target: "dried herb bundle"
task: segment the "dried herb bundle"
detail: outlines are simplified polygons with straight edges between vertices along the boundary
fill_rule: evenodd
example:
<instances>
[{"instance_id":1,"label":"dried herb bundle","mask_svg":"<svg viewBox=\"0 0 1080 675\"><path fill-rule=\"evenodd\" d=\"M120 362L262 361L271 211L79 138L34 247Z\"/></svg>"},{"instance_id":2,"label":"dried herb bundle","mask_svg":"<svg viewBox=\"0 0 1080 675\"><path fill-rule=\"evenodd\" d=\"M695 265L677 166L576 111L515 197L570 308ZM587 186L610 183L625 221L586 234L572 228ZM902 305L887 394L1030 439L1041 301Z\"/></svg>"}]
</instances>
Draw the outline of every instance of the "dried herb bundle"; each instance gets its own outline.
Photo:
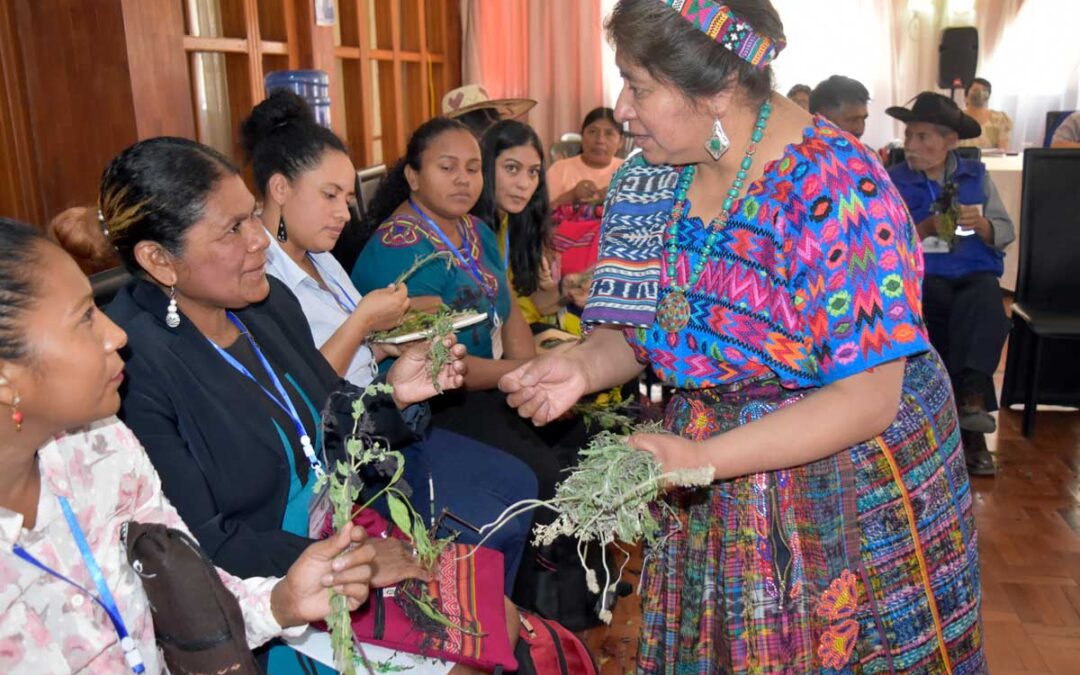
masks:
<instances>
[{"instance_id":1,"label":"dried herb bundle","mask_svg":"<svg viewBox=\"0 0 1080 675\"><path fill-rule=\"evenodd\" d=\"M628 446L626 437L605 430L596 435L580 453L581 461L557 488L555 496L549 500L526 500L512 505L494 522L481 528L485 539L511 519L534 508L546 507L559 514L554 522L534 528L536 545L547 545L563 534L578 539L578 553L586 573L590 591L600 594L601 590L594 572L585 564L585 545L592 540L600 544L606 570L606 546L611 543L624 553L625 559L614 582L608 577L603 588L604 593L612 592L621 577L629 554L618 546L617 541L632 542L644 540L652 546L658 542L660 526L651 509L652 503L670 511L670 506L659 499L665 486L706 486L712 482L714 470L711 466L665 473L653 455ZM636 431L643 433L665 433L657 424L637 426ZM599 617L609 623L612 613L604 608Z\"/></svg>"}]
</instances>

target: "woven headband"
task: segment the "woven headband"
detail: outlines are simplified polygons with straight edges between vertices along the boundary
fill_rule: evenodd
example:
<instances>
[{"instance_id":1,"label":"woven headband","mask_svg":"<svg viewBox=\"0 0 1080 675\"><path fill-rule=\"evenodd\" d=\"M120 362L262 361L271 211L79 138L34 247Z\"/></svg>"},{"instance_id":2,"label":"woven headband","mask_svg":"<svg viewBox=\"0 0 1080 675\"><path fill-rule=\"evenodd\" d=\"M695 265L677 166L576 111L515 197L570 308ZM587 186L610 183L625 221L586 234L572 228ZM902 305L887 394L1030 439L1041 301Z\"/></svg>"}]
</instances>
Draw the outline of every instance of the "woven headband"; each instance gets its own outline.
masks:
<instances>
[{"instance_id":1,"label":"woven headband","mask_svg":"<svg viewBox=\"0 0 1080 675\"><path fill-rule=\"evenodd\" d=\"M751 25L736 16L728 6L711 0L660 0L669 6L713 40L756 68L763 68L773 61L786 44L783 40L774 40L756 33Z\"/></svg>"}]
</instances>

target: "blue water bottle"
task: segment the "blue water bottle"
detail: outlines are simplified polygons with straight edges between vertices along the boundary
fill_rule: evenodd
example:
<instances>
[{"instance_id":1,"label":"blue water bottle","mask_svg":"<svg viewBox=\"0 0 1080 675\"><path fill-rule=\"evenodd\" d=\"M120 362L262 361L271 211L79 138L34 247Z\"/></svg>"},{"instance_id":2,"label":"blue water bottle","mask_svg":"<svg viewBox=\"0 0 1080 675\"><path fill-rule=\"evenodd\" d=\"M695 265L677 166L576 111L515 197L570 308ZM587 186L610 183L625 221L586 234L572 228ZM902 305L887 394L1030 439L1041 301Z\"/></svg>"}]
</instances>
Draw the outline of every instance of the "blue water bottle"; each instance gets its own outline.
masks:
<instances>
[{"instance_id":1,"label":"blue water bottle","mask_svg":"<svg viewBox=\"0 0 1080 675\"><path fill-rule=\"evenodd\" d=\"M277 89L284 89L295 93L306 100L310 106L318 123L328 128L331 128L329 82L329 78L326 72L319 70L286 70L270 72L264 77L264 84L267 96Z\"/></svg>"}]
</instances>

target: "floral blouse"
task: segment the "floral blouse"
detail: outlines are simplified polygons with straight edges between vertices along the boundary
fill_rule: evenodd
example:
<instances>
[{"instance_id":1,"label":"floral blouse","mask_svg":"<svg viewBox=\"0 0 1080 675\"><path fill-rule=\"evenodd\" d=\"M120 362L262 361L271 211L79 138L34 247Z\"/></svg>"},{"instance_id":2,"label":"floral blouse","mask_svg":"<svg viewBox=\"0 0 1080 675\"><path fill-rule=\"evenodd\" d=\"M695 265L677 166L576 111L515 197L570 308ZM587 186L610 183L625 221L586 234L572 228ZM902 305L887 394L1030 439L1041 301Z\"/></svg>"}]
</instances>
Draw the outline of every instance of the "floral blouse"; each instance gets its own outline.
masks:
<instances>
[{"instance_id":1,"label":"floral blouse","mask_svg":"<svg viewBox=\"0 0 1080 675\"><path fill-rule=\"evenodd\" d=\"M12 551L16 542L41 562L87 588L96 591L56 497L67 497L86 535L130 633L138 646L149 674L160 673L165 667L155 644L152 617L141 583L129 564L119 536L122 524L130 520L161 523L188 532L187 528L162 492L159 478L134 434L116 418L104 419L81 430L58 436L39 450L41 491L35 528L23 529L23 515L0 507L0 673L129 673L114 627L100 606L75 588L17 557ZM303 627L283 631L272 615L269 597L277 579L257 578L241 580L219 571L226 586L237 596L244 615L248 643L253 647L281 634L297 635Z\"/></svg>"}]
</instances>

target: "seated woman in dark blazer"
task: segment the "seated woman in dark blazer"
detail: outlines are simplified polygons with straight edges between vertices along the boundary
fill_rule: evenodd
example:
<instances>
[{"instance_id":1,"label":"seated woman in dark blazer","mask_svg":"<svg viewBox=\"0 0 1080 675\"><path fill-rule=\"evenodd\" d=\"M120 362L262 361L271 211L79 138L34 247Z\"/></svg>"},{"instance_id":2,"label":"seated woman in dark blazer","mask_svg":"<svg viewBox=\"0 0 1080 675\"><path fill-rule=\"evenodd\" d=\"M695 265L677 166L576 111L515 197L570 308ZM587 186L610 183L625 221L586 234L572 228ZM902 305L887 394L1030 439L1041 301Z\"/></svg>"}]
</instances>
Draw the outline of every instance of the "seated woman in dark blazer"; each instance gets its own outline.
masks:
<instances>
[{"instance_id":1,"label":"seated woman in dark blazer","mask_svg":"<svg viewBox=\"0 0 1080 675\"><path fill-rule=\"evenodd\" d=\"M265 274L266 232L255 213L255 201L232 164L214 150L184 139L156 138L138 143L119 154L106 169L101 182L101 219L122 261L136 276L105 310L128 334L128 366L121 415L142 442L161 477L166 494L216 564L238 576L278 575L286 571L310 542L308 518L316 472L336 458L322 458L321 408L341 381L315 346L303 314L291 291ZM385 376L395 391L369 405L376 432L393 442L408 442L426 422L427 406L413 405L435 394L424 349L407 352ZM376 550L373 584L389 585L409 577L427 576L400 541L372 539ZM453 388L462 384L464 348L453 346L454 360L439 374L443 386ZM269 672L293 672L299 663L292 651L279 645L270 651Z\"/></svg>"}]
</instances>

